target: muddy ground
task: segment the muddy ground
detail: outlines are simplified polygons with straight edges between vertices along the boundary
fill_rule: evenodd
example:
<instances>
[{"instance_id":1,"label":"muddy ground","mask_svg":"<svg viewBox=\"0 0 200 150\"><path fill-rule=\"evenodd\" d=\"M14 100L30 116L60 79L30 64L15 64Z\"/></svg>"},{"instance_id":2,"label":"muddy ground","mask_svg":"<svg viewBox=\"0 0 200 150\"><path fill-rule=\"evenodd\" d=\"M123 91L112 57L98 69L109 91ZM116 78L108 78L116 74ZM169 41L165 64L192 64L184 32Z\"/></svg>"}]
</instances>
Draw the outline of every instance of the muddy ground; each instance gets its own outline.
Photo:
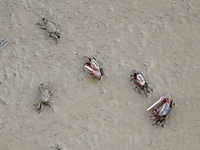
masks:
<instances>
[{"instance_id":1,"label":"muddy ground","mask_svg":"<svg viewBox=\"0 0 200 150\"><path fill-rule=\"evenodd\" d=\"M9 43L0 49L0 150L54 150L58 145L64 150L180 150L200 150L200 120L198 115L200 111L199 94L200 83L199 79L200 67L200 1L196 0L153 0L149 1L143 0L72 0L0 0L0 38L9 38ZM146 114L146 109L160 97L164 92L169 92L176 103L164 128L152 126L152 122ZM39 115L33 105L39 97L39 84L44 82L47 86L52 81L54 94L52 98L54 111L46 106ZM149 84L155 89L148 98L143 94L138 94L133 90L134 84L129 81L129 77L134 69L143 72ZM87 73L83 72L82 67L86 60L82 57L86 56L95 56L104 70L106 75L98 82L90 77ZM61 33L61 38L58 45L51 38L47 38L47 32L36 25L45 16L50 16Z\"/></svg>"}]
</instances>

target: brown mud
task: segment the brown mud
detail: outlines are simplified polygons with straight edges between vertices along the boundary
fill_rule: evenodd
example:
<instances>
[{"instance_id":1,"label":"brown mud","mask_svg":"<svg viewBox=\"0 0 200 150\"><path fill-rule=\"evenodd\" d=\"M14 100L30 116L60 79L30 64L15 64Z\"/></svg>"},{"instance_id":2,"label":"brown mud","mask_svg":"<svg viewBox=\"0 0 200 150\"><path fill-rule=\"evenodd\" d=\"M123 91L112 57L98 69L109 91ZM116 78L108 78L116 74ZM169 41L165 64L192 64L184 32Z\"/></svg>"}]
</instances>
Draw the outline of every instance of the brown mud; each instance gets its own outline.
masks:
<instances>
[{"instance_id":1,"label":"brown mud","mask_svg":"<svg viewBox=\"0 0 200 150\"><path fill-rule=\"evenodd\" d=\"M143 0L72 0L0 0L0 38L9 38L9 43L0 49L0 150L50 150L62 148L62 150L135 150L143 149L154 150L200 150L200 120L198 115L200 111L199 94L200 84L199 76L200 70L200 0L170 0L166 1L156 0L147 1ZM152 126L153 122L145 115L146 109L158 99L164 92L169 92L176 103L164 128L159 128ZM36 110L33 105L37 100L39 92L39 83L53 83L54 96L51 98L55 112L51 108L45 107L39 115ZM134 86L128 79L134 69L141 71L147 79L150 85L154 88L154 92L148 97L143 94L139 95L133 91ZM85 61L84 56L95 56L106 74L101 81L97 82L81 69ZM47 32L36 25L45 16L51 16L61 34L58 46L52 38L47 38Z\"/></svg>"}]
</instances>

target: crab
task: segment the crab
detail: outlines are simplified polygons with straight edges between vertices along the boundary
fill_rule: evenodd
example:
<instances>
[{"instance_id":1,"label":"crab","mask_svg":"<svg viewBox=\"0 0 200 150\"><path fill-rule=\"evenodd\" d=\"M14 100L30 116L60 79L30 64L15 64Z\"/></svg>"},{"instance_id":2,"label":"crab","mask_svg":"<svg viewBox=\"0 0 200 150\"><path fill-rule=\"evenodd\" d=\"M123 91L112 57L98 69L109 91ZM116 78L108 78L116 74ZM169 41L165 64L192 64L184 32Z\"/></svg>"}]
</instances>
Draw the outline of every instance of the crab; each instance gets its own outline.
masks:
<instances>
[{"instance_id":1,"label":"crab","mask_svg":"<svg viewBox=\"0 0 200 150\"><path fill-rule=\"evenodd\" d=\"M167 93L165 94L155 103L149 108L148 109L147 111L151 110L152 115L150 116L151 120L156 121L151 125L155 126L153 125L159 125L157 126L161 125L161 127L164 127L165 122L166 124L166 119L169 115L171 110L175 104L173 100L170 95L170 94Z\"/></svg>"},{"instance_id":2,"label":"crab","mask_svg":"<svg viewBox=\"0 0 200 150\"><path fill-rule=\"evenodd\" d=\"M51 21L50 18L51 17L45 17L42 19L43 23L38 23L35 25L39 25L41 29L43 29L47 31L48 33L48 37L51 37L56 40L57 45L58 43L58 39L60 39L61 35L59 31L58 29L57 31L56 24L56 23Z\"/></svg>"},{"instance_id":3,"label":"crab","mask_svg":"<svg viewBox=\"0 0 200 150\"><path fill-rule=\"evenodd\" d=\"M44 105L48 106L52 108L52 102L50 101L50 97L54 96L53 95L52 87L52 83L51 81L49 88L44 88L44 83L41 83L39 87L40 95L40 97L36 104L34 104L37 108L37 109L39 112L40 113L43 107L43 105Z\"/></svg>"},{"instance_id":4,"label":"crab","mask_svg":"<svg viewBox=\"0 0 200 150\"><path fill-rule=\"evenodd\" d=\"M99 65L95 58L93 57L89 58L91 57L84 56L85 59L86 57L89 61L90 62L86 62L83 67L84 70L95 78L101 80L102 76L103 76L105 75L103 69L99 67Z\"/></svg>"},{"instance_id":5,"label":"crab","mask_svg":"<svg viewBox=\"0 0 200 150\"><path fill-rule=\"evenodd\" d=\"M149 96L150 92L153 91L153 90L146 81L143 74L142 73L135 70L134 69L133 74L130 75L130 81L133 81L135 83L136 87L134 88L135 92L137 90L139 94L141 94L141 90L143 90L146 96Z\"/></svg>"}]
</instances>

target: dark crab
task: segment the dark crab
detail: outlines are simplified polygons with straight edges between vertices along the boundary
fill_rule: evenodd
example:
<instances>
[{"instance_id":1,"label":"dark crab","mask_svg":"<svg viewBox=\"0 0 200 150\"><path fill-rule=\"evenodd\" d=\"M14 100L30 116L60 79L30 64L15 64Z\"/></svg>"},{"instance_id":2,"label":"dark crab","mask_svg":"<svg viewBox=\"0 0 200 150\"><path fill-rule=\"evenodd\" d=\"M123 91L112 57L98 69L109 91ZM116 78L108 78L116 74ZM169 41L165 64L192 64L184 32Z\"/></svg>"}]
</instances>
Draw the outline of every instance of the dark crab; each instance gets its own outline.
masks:
<instances>
[{"instance_id":1,"label":"dark crab","mask_svg":"<svg viewBox=\"0 0 200 150\"><path fill-rule=\"evenodd\" d=\"M45 105L51 107L52 107L52 102L50 101L50 97L54 96L53 95L52 87L52 83L51 81L49 88L44 88L44 83L40 84L39 89L40 93L40 97L36 104L34 104L37 108L37 109L39 112L40 113L43 107L43 105Z\"/></svg>"},{"instance_id":2,"label":"dark crab","mask_svg":"<svg viewBox=\"0 0 200 150\"><path fill-rule=\"evenodd\" d=\"M57 31L56 24L56 23L50 20L50 17L45 17L42 19L43 23L38 23L35 25L39 25L41 29L43 29L47 31L48 33L48 37L51 37L56 40L57 45L58 43L58 39L60 39L61 35L59 31L58 29Z\"/></svg>"},{"instance_id":3,"label":"dark crab","mask_svg":"<svg viewBox=\"0 0 200 150\"><path fill-rule=\"evenodd\" d=\"M105 75L103 69L99 67L99 65L95 58L94 57L90 58L91 57L84 56L85 59L86 57L89 61L84 64L83 67L84 71L85 71L91 75L95 78L101 80L102 76L103 76Z\"/></svg>"},{"instance_id":4,"label":"dark crab","mask_svg":"<svg viewBox=\"0 0 200 150\"><path fill-rule=\"evenodd\" d=\"M134 69L133 74L130 75L130 81L133 81L135 83L136 87L134 88L135 92L137 90L139 94L141 94L141 90L143 90L146 96L149 96L150 92L153 91L153 90L146 81L143 74L142 73L135 70Z\"/></svg>"},{"instance_id":5,"label":"dark crab","mask_svg":"<svg viewBox=\"0 0 200 150\"><path fill-rule=\"evenodd\" d=\"M172 99L169 93L168 93L164 94L164 95L160 97L160 99L147 109L147 111L151 111L152 116L151 114L150 118L154 121L156 121L153 123L153 127L155 125L160 125L158 126L164 127L165 122L166 124L166 119L168 116L172 108L175 104Z\"/></svg>"}]
</instances>

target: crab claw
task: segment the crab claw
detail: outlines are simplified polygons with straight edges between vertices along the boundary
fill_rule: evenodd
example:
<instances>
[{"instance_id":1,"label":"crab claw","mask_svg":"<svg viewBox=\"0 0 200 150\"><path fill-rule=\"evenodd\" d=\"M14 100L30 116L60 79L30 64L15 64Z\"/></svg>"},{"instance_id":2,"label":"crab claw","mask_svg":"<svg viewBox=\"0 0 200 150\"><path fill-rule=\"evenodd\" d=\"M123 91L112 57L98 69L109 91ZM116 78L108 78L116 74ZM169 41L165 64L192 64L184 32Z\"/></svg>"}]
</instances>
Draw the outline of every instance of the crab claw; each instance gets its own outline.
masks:
<instances>
[{"instance_id":1,"label":"crab claw","mask_svg":"<svg viewBox=\"0 0 200 150\"><path fill-rule=\"evenodd\" d=\"M99 70L100 69L99 65L95 59L93 57L90 62L91 67L96 70Z\"/></svg>"},{"instance_id":2,"label":"crab claw","mask_svg":"<svg viewBox=\"0 0 200 150\"><path fill-rule=\"evenodd\" d=\"M90 58L91 57L84 56L84 58L88 58L89 60L90 65L93 69L98 70L100 69L99 65L95 58L94 57Z\"/></svg>"},{"instance_id":3,"label":"crab claw","mask_svg":"<svg viewBox=\"0 0 200 150\"><path fill-rule=\"evenodd\" d=\"M101 76L104 76L105 74L102 68L100 68Z\"/></svg>"},{"instance_id":4,"label":"crab claw","mask_svg":"<svg viewBox=\"0 0 200 150\"><path fill-rule=\"evenodd\" d=\"M96 78L100 80L102 75L101 71L100 70L96 70L91 67L89 63L85 63L83 67L84 70L91 75Z\"/></svg>"},{"instance_id":5,"label":"crab claw","mask_svg":"<svg viewBox=\"0 0 200 150\"><path fill-rule=\"evenodd\" d=\"M59 40L61 36L61 35L58 29L55 33L55 35L56 35Z\"/></svg>"}]
</instances>

